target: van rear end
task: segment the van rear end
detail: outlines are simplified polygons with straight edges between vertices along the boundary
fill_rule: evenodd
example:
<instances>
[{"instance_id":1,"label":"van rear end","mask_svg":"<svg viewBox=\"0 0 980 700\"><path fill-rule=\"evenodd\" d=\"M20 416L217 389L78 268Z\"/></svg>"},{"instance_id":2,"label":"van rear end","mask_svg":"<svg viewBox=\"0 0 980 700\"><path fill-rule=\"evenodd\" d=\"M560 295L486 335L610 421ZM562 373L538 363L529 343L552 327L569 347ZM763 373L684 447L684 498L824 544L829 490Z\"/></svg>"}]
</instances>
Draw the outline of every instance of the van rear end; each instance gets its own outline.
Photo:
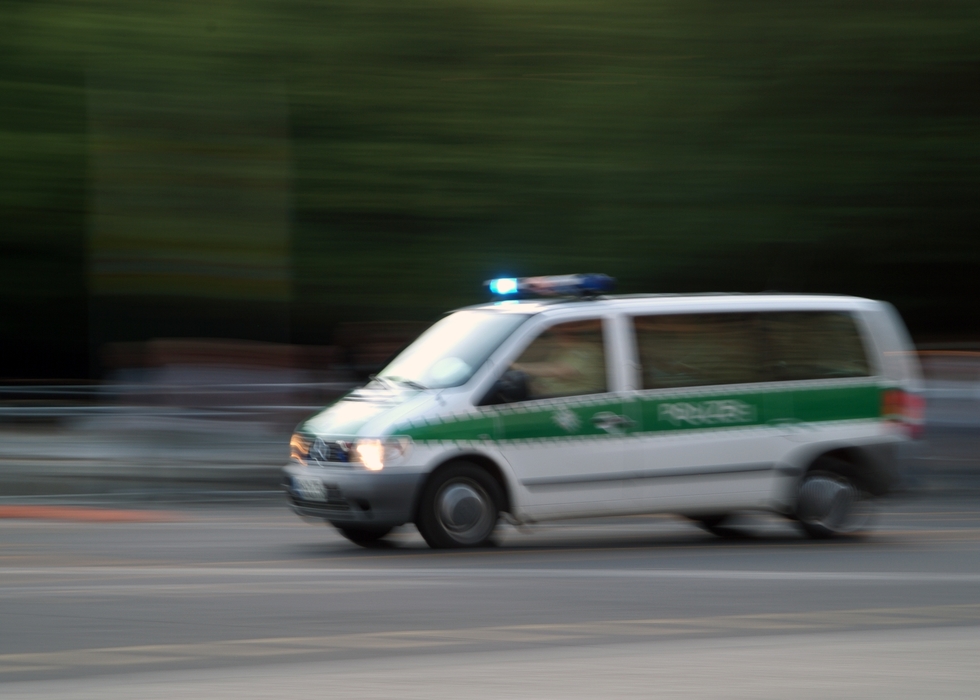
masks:
<instances>
[{"instance_id":1,"label":"van rear end","mask_svg":"<svg viewBox=\"0 0 980 700\"><path fill-rule=\"evenodd\" d=\"M882 393L881 414L885 420L892 422L910 439L922 438L925 418L924 386L921 369L916 352L902 319L893 306L883 302L876 302L861 311L862 320L872 336L867 344L874 353L879 375L885 378L892 387Z\"/></svg>"}]
</instances>

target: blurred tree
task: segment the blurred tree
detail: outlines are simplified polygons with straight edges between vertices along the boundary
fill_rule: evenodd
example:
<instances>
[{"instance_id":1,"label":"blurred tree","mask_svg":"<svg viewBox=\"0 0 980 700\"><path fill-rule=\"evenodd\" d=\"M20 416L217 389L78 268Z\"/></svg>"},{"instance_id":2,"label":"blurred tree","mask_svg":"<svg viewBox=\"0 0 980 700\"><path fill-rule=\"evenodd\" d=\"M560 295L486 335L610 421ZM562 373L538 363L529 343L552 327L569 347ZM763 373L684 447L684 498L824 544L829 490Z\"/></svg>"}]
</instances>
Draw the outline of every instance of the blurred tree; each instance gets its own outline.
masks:
<instances>
[{"instance_id":1,"label":"blurred tree","mask_svg":"<svg viewBox=\"0 0 980 700\"><path fill-rule=\"evenodd\" d=\"M972 304L978 293L980 146L980 5L962 0L789 4L775 0L542 1L378 0L324 3L307 0L239 0L233 3L91 0L67 4L39 0L4 4L3 83L0 153L11 186L3 188L4 219L22 222L2 243L25 260L15 268L47 280L56 299L70 299L82 286L78 264L85 231L101 231L91 172L106 158L92 136L103 132L93 101L134 104L129 173L170 147L155 126L184 135L171 142L255 153L254 134L274 134L250 117L220 118L223 109L265 113L267 100L281 100L288 128L287 161L266 160L269 176L256 175L249 158L228 163L238 176L200 167L202 193L226 187L246 193L248 182L288 182L291 244L291 338L298 342L327 342L336 323L356 319L420 319L481 298L480 282L493 275L595 270L618 276L625 291L782 290L857 293L895 301L919 335L980 333ZM187 216L154 216L170 207L166 188L158 183L142 192L150 203L131 215L155 219L155 236L181 248ZM218 208L193 221L230 232L251 216L229 194ZM188 120L160 103L212 94L218 120ZM254 296L213 293L214 316L235 320L255 304ZM41 311L46 293L13 277L4 280L4 297ZM228 267L245 266L233 236L212 250ZM157 295L157 309L170 309L177 328L188 313L169 292ZM22 337L49 332L29 313L20 327ZM241 334L239 321L212 324L213 335ZM147 330L132 322L112 337L136 339ZM92 84L91 75L112 75L111 84Z\"/></svg>"},{"instance_id":2,"label":"blurred tree","mask_svg":"<svg viewBox=\"0 0 980 700\"><path fill-rule=\"evenodd\" d=\"M11 2L0 5L0 349L0 376L83 377L88 375L86 281L85 277L86 175L86 125L84 73L77 61L57 49L58 36L44 28L31 2Z\"/></svg>"}]
</instances>

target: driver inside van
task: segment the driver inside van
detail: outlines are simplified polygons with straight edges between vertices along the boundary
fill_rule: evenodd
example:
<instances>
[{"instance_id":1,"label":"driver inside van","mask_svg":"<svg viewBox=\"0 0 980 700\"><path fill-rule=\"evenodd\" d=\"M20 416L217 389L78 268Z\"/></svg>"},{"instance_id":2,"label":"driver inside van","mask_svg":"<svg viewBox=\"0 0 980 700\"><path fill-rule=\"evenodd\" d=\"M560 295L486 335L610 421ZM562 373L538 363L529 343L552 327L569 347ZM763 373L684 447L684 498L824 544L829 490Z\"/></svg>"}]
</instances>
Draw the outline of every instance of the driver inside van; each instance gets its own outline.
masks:
<instances>
[{"instance_id":1,"label":"driver inside van","mask_svg":"<svg viewBox=\"0 0 980 700\"><path fill-rule=\"evenodd\" d=\"M548 329L533 342L510 368L527 373L529 380L529 398L533 399L599 393L606 391L606 376L601 328L601 321L588 321L559 324Z\"/></svg>"}]
</instances>

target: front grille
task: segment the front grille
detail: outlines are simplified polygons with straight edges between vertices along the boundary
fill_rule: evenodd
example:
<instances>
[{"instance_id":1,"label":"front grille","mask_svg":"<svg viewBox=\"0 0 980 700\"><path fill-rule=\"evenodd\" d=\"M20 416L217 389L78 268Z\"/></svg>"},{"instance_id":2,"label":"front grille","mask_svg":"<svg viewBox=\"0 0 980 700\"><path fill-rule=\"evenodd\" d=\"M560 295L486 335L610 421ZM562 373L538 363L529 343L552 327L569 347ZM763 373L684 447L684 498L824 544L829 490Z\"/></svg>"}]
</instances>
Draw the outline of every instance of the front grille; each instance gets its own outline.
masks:
<instances>
[{"instance_id":1,"label":"front grille","mask_svg":"<svg viewBox=\"0 0 980 700\"><path fill-rule=\"evenodd\" d=\"M321 438L316 438L309 448L308 455L309 463L317 465L332 464L346 464L350 463L350 451L351 447L350 443L339 441L328 441Z\"/></svg>"}]
</instances>

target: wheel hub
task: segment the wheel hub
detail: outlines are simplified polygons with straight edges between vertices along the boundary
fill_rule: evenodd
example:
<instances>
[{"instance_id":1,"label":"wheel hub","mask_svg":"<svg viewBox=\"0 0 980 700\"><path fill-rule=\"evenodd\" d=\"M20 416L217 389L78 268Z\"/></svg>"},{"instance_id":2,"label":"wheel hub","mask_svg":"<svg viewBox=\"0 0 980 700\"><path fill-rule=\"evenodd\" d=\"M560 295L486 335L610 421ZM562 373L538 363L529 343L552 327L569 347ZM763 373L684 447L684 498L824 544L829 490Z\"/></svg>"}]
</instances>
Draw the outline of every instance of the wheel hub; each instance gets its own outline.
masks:
<instances>
[{"instance_id":1,"label":"wheel hub","mask_svg":"<svg viewBox=\"0 0 980 700\"><path fill-rule=\"evenodd\" d=\"M834 530L846 529L858 496L856 489L849 483L826 476L816 476L806 480L800 490L799 509L798 513L801 520L822 525Z\"/></svg>"},{"instance_id":2,"label":"wheel hub","mask_svg":"<svg viewBox=\"0 0 980 700\"><path fill-rule=\"evenodd\" d=\"M470 484L456 483L448 486L440 493L439 512L442 520L447 529L457 533L463 533L473 529L479 525L480 521L488 516L489 510L485 493Z\"/></svg>"}]
</instances>

